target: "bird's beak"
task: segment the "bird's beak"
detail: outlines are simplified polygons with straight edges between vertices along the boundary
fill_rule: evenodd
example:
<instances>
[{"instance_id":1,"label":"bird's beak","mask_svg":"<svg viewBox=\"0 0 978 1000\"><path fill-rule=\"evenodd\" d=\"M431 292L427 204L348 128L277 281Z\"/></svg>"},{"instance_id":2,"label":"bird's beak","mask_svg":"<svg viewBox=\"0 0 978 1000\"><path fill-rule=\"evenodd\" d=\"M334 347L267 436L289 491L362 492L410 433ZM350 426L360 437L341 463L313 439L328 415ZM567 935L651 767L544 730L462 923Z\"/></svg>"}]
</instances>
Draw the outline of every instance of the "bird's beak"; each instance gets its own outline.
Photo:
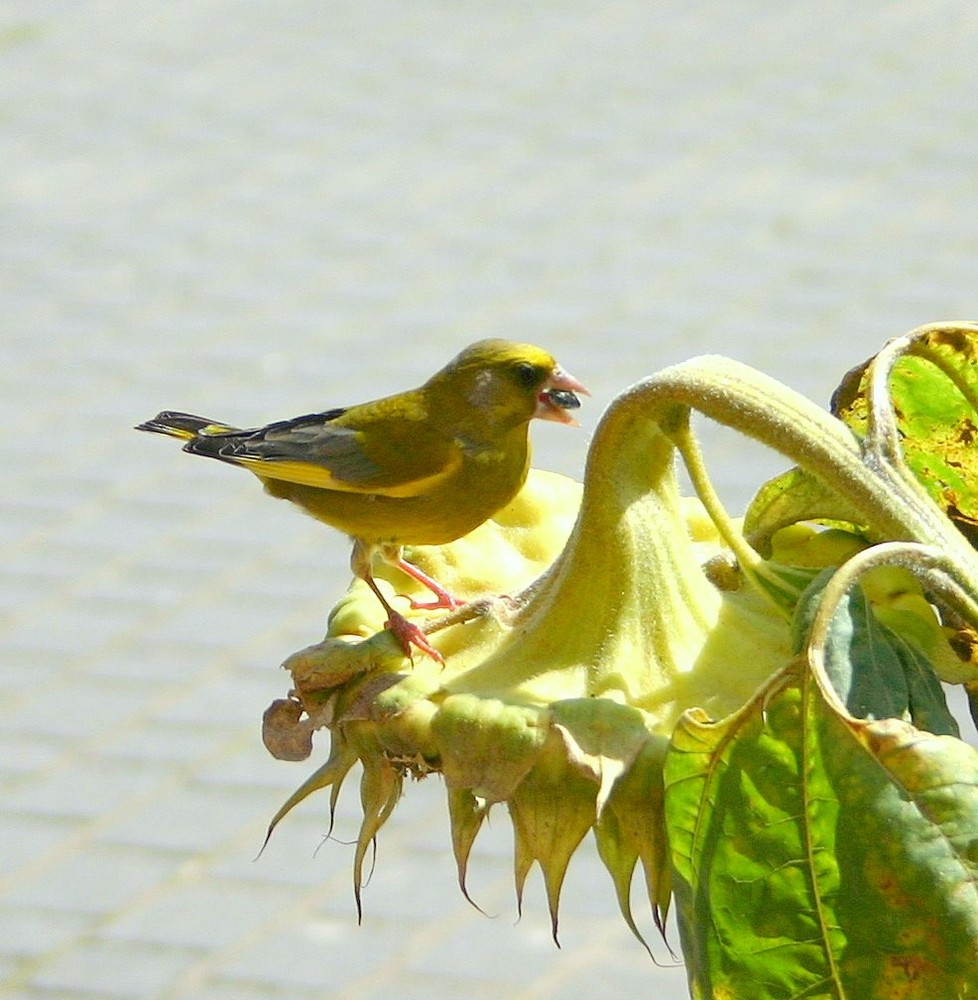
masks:
<instances>
[{"instance_id":1,"label":"bird's beak","mask_svg":"<svg viewBox=\"0 0 978 1000\"><path fill-rule=\"evenodd\" d=\"M576 426L578 422L566 411L579 408L581 404L577 394L590 395L589 390L578 380L558 366L556 366L538 396L534 417Z\"/></svg>"}]
</instances>

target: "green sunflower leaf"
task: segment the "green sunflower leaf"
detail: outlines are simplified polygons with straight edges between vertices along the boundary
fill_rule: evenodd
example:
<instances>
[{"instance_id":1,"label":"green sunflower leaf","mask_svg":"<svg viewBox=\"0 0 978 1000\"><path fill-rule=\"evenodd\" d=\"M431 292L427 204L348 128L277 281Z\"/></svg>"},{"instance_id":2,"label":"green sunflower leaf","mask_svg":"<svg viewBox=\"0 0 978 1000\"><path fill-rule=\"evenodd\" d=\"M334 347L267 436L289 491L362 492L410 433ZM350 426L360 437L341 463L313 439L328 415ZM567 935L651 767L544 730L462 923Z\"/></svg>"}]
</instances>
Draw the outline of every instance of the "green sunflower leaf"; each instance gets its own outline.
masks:
<instances>
[{"instance_id":1,"label":"green sunflower leaf","mask_svg":"<svg viewBox=\"0 0 978 1000\"><path fill-rule=\"evenodd\" d=\"M978 537L978 419L978 333L965 328L929 329L911 340L909 352L897 361L892 373L889 388L906 463L940 508L950 517L974 544ZM849 372L833 396L833 412L860 436L865 436L868 428L867 363Z\"/></svg>"},{"instance_id":2,"label":"green sunflower leaf","mask_svg":"<svg viewBox=\"0 0 978 1000\"><path fill-rule=\"evenodd\" d=\"M844 1000L957 1000L978 995L978 751L953 737L927 734L900 720L866 721L847 717L828 702L810 670L796 664L737 714L713 723L696 710L687 713L675 732L665 767L665 805L680 929L694 1000L798 1000L803 997Z\"/></svg>"}]
</instances>

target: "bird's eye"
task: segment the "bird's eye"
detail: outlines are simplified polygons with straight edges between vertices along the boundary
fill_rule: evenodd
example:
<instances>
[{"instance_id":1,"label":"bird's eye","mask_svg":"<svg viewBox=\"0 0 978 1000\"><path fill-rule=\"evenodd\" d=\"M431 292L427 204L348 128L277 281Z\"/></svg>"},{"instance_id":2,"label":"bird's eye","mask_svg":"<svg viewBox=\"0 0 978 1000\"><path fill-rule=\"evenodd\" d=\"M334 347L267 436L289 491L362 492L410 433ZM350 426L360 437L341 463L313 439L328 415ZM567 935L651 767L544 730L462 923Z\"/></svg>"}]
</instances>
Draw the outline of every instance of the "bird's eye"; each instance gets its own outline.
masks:
<instances>
[{"instance_id":1,"label":"bird's eye","mask_svg":"<svg viewBox=\"0 0 978 1000\"><path fill-rule=\"evenodd\" d=\"M541 373L538 367L526 362L521 362L516 365L516 373L519 383L527 388L535 386L539 382Z\"/></svg>"}]
</instances>

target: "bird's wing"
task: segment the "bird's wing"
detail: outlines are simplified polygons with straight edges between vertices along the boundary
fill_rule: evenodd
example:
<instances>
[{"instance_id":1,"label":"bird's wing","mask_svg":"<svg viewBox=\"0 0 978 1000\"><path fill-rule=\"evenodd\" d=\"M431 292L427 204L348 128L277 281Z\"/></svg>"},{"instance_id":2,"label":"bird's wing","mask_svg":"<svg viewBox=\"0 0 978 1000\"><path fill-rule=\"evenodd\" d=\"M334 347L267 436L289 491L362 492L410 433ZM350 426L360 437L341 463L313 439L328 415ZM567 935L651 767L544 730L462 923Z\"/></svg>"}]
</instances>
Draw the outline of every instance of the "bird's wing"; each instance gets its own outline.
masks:
<instances>
[{"instance_id":1,"label":"bird's wing","mask_svg":"<svg viewBox=\"0 0 978 1000\"><path fill-rule=\"evenodd\" d=\"M264 479L280 480L318 488L357 493L369 492L392 497L405 497L423 494L455 471L462 459L461 451L418 448L405 455L402 448L393 447L397 460L384 464L365 449L367 432L334 423L347 410L335 409L274 423L258 429L241 431L205 430L186 445L187 451L216 458L242 466Z\"/></svg>"}]
</instances>

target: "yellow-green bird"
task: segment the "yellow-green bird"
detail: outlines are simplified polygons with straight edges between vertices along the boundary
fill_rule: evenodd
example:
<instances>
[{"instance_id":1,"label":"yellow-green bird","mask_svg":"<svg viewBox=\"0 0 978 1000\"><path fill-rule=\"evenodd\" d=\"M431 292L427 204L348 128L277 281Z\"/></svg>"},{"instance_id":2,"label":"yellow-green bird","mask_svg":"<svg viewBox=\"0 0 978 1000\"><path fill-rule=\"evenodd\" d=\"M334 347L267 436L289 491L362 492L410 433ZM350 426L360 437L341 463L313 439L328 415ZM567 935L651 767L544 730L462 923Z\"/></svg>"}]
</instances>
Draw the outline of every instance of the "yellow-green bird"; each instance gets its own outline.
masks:
<instances>
[{"instance_id":1,"label":"yellow-green bird","mask_svg":"<svg viewBox=\"0 0 978 1000\"><path fill-rule=\"evenodd\" d=\"M371 563L375 553L431 589L436 601L417 607L455 609L460 604L435 581L403 558L403 545L441 545L461 537L491 517L517 494L527 477L530 455L527 425L535 417L570 424L577 423L568 412L581 405L576 393L589 394L581 383L562 369L548 352L532 345L495 339L472 344L418 388L362 404L302 416L251 429L239 429L186 413L165 411L136 428L184 439L184 450L246 468L260 478L269 494L292 501L312 516L348 534L354 542L350 569L370 586L388 613L387 627L409 654L411 643L440 662L442 658L420 629L392 608L373 579Z\"/></svg>"}]
</instances>

